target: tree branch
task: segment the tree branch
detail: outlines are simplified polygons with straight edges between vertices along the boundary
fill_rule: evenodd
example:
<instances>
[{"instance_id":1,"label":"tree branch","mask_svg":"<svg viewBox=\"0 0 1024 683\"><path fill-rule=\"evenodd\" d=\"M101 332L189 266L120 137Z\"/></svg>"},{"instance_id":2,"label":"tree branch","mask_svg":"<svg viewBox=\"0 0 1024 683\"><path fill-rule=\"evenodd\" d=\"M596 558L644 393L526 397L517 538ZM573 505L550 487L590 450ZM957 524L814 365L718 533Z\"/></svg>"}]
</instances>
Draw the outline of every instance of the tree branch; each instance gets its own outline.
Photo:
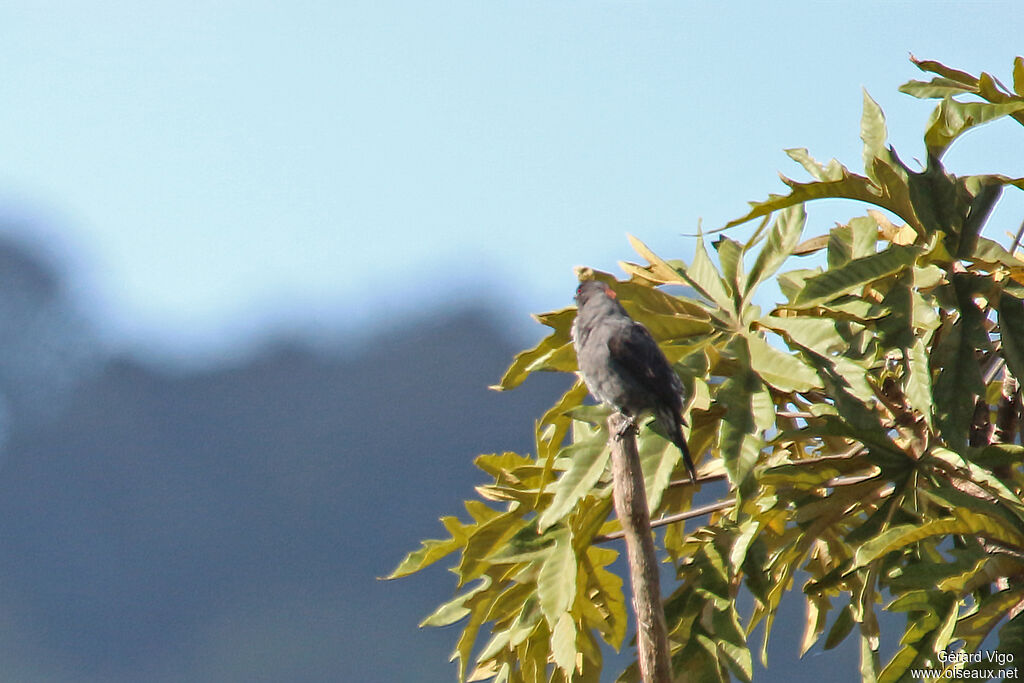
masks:
<instances>
[{"instance_id":1,"label":"tree branch","mask_svg":"<svg viewBox=\"0 0 1024 683\"><path fill-rule=\"evenodd\" d=\"M634 609L637 624L638 661L643 683L672 683L671 664L665 616L661 600L660 581L644 481L635 439L636 430L621 413L615 412L608 419L615 508L626 542Z\"/></svg>"},{"instance_id":2,"label":"tree branch","mask_svg":"<svg viewBox=\"0 0 1024 683\"><path fill-rule=\"evenodd\" d=\"M736 502L734 497L721 501L696 508L680 513L664 516L656 520L650 521L650 528L655 528L672 524L712 513L730 507ZM618 531L607 534L596 536L592 539L592 543L601 543L624 538L625 531Z\"/></svg>"}]
</instances>

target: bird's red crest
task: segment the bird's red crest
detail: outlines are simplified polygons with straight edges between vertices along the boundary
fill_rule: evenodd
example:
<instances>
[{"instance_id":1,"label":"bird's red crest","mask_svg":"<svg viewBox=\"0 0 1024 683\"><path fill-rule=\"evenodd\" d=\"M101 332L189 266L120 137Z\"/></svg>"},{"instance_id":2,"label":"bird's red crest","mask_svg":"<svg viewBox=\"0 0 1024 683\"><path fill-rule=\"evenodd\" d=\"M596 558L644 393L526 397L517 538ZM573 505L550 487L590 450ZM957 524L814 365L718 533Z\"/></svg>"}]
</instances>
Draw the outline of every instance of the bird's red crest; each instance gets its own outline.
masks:
<instances>
[{"instance_id":1,"label":"bird's red crest","mask_svg":"<svg viewBox=\"0 0 1024 683\"><path fill-rule=\"evenodd\" d=\"M603 286L605 293L608 297L612 299L616 299L617 295L615 291L605 283Z\"/></svg>"}]
</instances>

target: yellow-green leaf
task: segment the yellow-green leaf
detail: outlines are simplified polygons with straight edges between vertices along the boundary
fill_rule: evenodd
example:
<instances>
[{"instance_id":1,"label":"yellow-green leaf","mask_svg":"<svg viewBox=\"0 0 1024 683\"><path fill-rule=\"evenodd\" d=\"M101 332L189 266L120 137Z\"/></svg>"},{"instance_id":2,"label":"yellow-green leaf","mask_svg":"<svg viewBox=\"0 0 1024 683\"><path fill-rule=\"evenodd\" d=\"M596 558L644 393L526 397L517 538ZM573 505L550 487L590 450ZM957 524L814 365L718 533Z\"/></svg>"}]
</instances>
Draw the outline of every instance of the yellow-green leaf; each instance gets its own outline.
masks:
<instances>
[{"instance_id":1,"label":"yellow-green leaf","mask_svg":"<svg viewBox=\"0 0 1024 683\"><path fill-rule=\"evenodd\" d=\"M560 455L570 459L570 468L564 472L555 487L554 497L549 506L542 514L539 521L539 527L542 531L559 521L572 510L580 499L590 493L605 470L610 453L606 442L601 438L592 438L585 441L575 443L563 449Z\"/></svg>"}]
</instances>

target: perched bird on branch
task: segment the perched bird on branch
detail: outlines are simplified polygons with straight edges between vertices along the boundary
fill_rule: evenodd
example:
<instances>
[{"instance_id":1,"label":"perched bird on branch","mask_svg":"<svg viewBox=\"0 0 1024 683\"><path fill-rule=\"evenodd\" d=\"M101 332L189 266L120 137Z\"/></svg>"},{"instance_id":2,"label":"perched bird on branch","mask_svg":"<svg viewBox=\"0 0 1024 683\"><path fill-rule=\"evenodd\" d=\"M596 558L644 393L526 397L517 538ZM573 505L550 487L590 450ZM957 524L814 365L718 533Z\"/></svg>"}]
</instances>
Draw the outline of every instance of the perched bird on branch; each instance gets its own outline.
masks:
<instances>
[{"instance_id":1,"label":"perched bird on branch","mask_svg":"<svg viewBox=\"0 0 1024 683\"><path fill-rule=\"evenodd\" d=\"M684 387L648 330L632 319L617 300L615 292L605 283L595 280L585 280L576 289L577 315L572 332L580 373L591 394L600 401L614 408L629 419L619 437L635 424L636 419L643 413L650 412L662 430L679 449L692 482L696 483L696 473L682 430L685 422L682 416Z\"/></svg>"}]
</instances>

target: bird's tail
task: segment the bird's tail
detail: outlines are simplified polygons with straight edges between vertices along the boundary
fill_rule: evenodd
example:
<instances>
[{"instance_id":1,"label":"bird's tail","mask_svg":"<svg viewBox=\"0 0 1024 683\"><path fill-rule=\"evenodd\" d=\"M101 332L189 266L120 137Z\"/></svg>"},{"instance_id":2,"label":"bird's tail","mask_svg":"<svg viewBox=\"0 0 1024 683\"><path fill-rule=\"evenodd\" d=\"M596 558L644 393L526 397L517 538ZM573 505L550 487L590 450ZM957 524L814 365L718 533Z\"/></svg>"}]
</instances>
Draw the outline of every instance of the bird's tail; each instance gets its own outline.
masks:
<instances>
[{"instance_id":1,"label":"bird's tail","mask_svg":"<svg viewBox=\"0 0 1024 683\"><path fill-rule=\"evenodd\" d=\"M693 484L697 484L697 478L695 469L688 446L685 440L682 429L684 424L682 417L674 411L670 409L665 409L657 414L657 419L662 425L670 440L680 451L687 471Z\"/></svg>"}]
</instances>

